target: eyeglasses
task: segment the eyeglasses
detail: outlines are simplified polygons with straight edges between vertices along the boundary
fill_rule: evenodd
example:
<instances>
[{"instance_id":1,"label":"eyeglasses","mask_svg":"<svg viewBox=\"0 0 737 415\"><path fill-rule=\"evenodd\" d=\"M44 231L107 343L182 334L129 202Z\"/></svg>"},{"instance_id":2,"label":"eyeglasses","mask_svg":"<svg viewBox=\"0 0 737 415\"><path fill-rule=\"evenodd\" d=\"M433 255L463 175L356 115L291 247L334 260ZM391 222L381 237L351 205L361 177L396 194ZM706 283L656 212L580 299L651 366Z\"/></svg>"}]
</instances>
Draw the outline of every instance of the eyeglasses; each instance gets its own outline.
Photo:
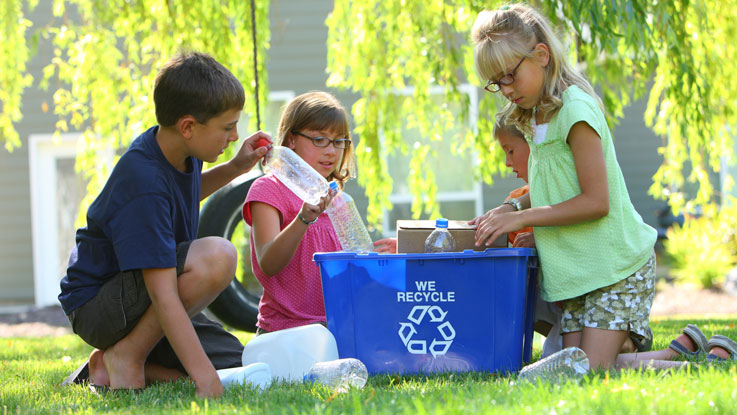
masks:
<instances>
[{"instance_id":1,"label":"eyeglasses","mask_svg":"<svg viewBox=\"0 0 737 415\"><path fill-rule=\"evenodd\" d=\"M324 148L331 144L331 142L336 149L344 149L350 146L352 140L344 138L333 140L326 137L319 136L315 137L311 137L300 132L296 131L292 131L292 133L310 139L315 146L320 148Z\"/></svg>"},{"instance_id":2,"label":"eyeglasses","mask_svg":"<svg viewBox=\"0 0 737 415\"><path fill-rule=\"evenodd\" d=\"M527 56L523 56L519 62L514 68L511 72L503 76L497 81L489 80L484 88L487 92L495 93L500 91L502 85L507 86L512 84L515 80L514 74L515 76L516 71Z\"/></svg>"}]
</instances>

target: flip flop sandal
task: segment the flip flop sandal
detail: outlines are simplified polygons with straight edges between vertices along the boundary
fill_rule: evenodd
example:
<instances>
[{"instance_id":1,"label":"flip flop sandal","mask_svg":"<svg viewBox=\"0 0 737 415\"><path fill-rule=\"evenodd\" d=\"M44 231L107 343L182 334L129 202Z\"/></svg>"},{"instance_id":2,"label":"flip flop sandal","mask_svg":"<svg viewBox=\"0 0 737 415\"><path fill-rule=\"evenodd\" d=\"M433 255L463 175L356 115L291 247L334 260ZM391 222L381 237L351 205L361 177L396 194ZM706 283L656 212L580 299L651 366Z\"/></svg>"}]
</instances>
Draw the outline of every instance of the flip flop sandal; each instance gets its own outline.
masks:
<instances>
[{"instance_id":1,"label":"flip flop sandal","mask_svg":"<svg viewBox=\"0 0 737 415\"><path fill-rule=\"evenodd\" d=\"M737 359L737 343L731 339L725 336L721 335L713 335L709 340L707 346L710 351L714 347L720 347L726 350L730 355L730 359L725 359L719 356L712 353L709 353L706 358L708 362L717 362L729 360L733 361Z\"/></svg>"},{"instance_id":2,"label":"flip flop sandal","mask_svg":"<svg viewBox=\"0 0 737 415\"><path fill-rule=\"evenodd\" d=\"M689 350L683 345L676 340L672 341L668 347L686 357L697 357L705 354L707 349L707 340L703 332L695 325L689 324L681 331L692 340L697 349L693 352Z\"/></svg>"},{"instance_id":3,"label":"flip flop sandal","mask_svg":"<svg viewBox=\"0 0 737 415\"><path fill-rule=\"evenodd\" d=\"M62 382L61 386L67 386L75 384L81 384L89 380L89 361L85 361Z\"/></svg>"},{"instance_id":4,"label":"flip flop sandal","mask_svg":"<svg viewBox=\"0 0 737 415\"><path fill-rule=\"evenodd\" d=\"M630 332L629 337L638 353L650 351L652 348L653 339L653 335L650 327L647 327L646 334L644 337L633 332Z\"/></svg>"}]
</instances>

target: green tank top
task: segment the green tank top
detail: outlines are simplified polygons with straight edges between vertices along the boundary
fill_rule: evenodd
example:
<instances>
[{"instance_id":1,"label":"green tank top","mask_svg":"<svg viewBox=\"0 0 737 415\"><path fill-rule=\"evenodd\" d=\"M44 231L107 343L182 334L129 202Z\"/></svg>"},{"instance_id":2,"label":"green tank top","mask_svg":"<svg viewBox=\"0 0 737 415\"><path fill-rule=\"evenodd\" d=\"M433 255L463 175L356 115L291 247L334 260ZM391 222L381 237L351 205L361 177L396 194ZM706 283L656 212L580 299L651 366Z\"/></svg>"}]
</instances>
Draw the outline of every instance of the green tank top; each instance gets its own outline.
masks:
<instances>
[{"instance_id":1,"label":"green tank top","mask_svg":"<svg viewBox=\"0 0 737 415\"><path fill-rule=\"evenodd\" d=\"M602 218L573 225L541 227L535 227L535 238L544 277L541 282L542 298L546 301L557 301L576 297L617 282L631 275L646 263L652 252L657 236L656 230L645 223L632 205L616 155L609 129L604 116L595 99L576 86L571 86L562 95L563 106L550 120L544 142L537 144L528 139L530 147L530 156L528 162L531 207L553 205L570 199L581 193L571 149L567 142L568 133L574 124L583 121L592 127L601 138L609 186L609 214Z\"/></svg>"}]
</instances>

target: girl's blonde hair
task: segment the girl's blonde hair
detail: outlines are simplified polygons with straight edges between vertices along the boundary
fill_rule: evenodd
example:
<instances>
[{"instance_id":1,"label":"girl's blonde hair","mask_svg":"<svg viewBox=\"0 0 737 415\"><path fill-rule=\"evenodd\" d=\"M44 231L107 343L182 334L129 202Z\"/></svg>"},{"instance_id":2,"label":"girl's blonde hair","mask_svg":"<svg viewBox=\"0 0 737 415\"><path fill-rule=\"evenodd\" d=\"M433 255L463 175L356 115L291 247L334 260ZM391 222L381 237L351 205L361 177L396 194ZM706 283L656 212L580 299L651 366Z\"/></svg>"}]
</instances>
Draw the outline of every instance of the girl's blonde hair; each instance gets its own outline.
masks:
<instances>
[{"instance_id":1,"label":"girl's blonde hair","mask_svg":"<svg viewBox=\"0 0 737 415\"><path fill-rule=\"evenodd\" d=\"M482 79L492 79L505 71L508 62L532 56L533 49L540 42L548 47L550 58L545 68L545 78L543 83L541 97L537 110L545 114L553 114L559 110L562 105L562 94L570 85L576 85L596 99L603 112L604 110L601 101L588 81L570 65L566 58L566 53L547 19L534 9L522 4L512 4L493 11L485 10L479 14L472 28L476 69ZM522 131L528 134L532 133L530 123L534 110L521 108L509 102L501 112L509 122L515 125Z\"/></svg>"},{"instance_id":2,"label":"girl's blonde hair","mask_svg":"<svg viewBox=\"0 0 737 415\"><path fill-rule=\"evenodd\" d=\"M277 136L275 141L275 145L290 145L296 138L292 132L300 132L304 130L328 130L351 140L347 113L345 109L335 96L329 93L320 91L311 91L298 96L289 102L283 112L279 123ZM337 181L341 189L351 177L355 177L356 166L353 142L343 150L343 154L338 167L327 179Z\"/></svg>"},{"instance_id":3,"label":"girl's blonde hair","mask_svg":"<svg viewBox=\"0 0 737 415\"><path fill-rule=\"evenodd\" d=\"M493 127L493 135L496 139L502 134L504 134L516 137L526 141L525 135L518 127L513 124L507 122L507 117L503 113L499 112L496 116L496 120Z\"/></svg>"}]
</instances>

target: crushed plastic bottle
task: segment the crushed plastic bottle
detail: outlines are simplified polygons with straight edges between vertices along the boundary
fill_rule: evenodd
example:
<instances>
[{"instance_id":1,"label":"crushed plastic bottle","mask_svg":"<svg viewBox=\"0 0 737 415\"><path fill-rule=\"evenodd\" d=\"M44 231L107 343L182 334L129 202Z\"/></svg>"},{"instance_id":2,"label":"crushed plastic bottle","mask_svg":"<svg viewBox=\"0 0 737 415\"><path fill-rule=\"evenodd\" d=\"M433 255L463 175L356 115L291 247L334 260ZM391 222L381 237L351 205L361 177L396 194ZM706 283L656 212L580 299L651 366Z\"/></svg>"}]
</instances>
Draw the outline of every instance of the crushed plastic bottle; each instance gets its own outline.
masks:
<instances>
[{"instance_id":1,"label":"crushed plastic bottle","mask_svg":"<svg viewBox=\"0 0 737 415\"><path fill-rule=\"evenodd\" d=\"M436 227L427 238L425 242L425 253L453 252L456 251L456 244L454 238L447 228L448 228L448 220L444 218L438 218L435 225Z\"/></svg>"},{"instance_id":2,"label":"crushed plastic bottle","mask_svg":"<svg viewBox=\"0 0 737 415\"><path fill-rule=\"evenodd\" d=\"M360 360L353 358L346 358L329 361L316 363L304 377L304 382L307 383L317 382L327 386L331 389L337 392L342 393L347 391L351 388L362 389L366 383L368 377L368 373L365 365Z\"/></svg>"},{"instance_id":3,"label":"crushed plastic bottle","mask_svg":"<svg viewBox=\"0 0 737 415\"><path fill-rule=\"evenodd\" d=\"M331 190L337 192L326 210L339 240L344 251L365 253L373 251L373 243L353 200L350 195L338 189L338 184L334 181L329 184Z\"/></svg>"},{"instance_id":4,"label":"crushed plastic bottle","mask_svg":"<svg viewBox=\"0 0 737 415\"><path fill-rule=\"evenodd\" d=\"M532 380L539 379L551 381L556 381L568 378L580 377L586 374L590 369L589 361L586 355L580 348L574 347L569 347L525 367L519 372L518 379L523 380Z\"/></svg>"},{"instance_id":5,"label":"crushed plastic bottle","mask_svg":"<svg viewBox=\"0 0 737 415\"><path fill-rule=\"evenodd\" d=\"M323 177L297 154L289 148L284 146L272 146L264 157L266 161L265 172L269 172L278 178L281 182L306 203L314 205L318 203L321 197L326 195L329 189L327 180Z\"/></svg>"}]
</instances>

